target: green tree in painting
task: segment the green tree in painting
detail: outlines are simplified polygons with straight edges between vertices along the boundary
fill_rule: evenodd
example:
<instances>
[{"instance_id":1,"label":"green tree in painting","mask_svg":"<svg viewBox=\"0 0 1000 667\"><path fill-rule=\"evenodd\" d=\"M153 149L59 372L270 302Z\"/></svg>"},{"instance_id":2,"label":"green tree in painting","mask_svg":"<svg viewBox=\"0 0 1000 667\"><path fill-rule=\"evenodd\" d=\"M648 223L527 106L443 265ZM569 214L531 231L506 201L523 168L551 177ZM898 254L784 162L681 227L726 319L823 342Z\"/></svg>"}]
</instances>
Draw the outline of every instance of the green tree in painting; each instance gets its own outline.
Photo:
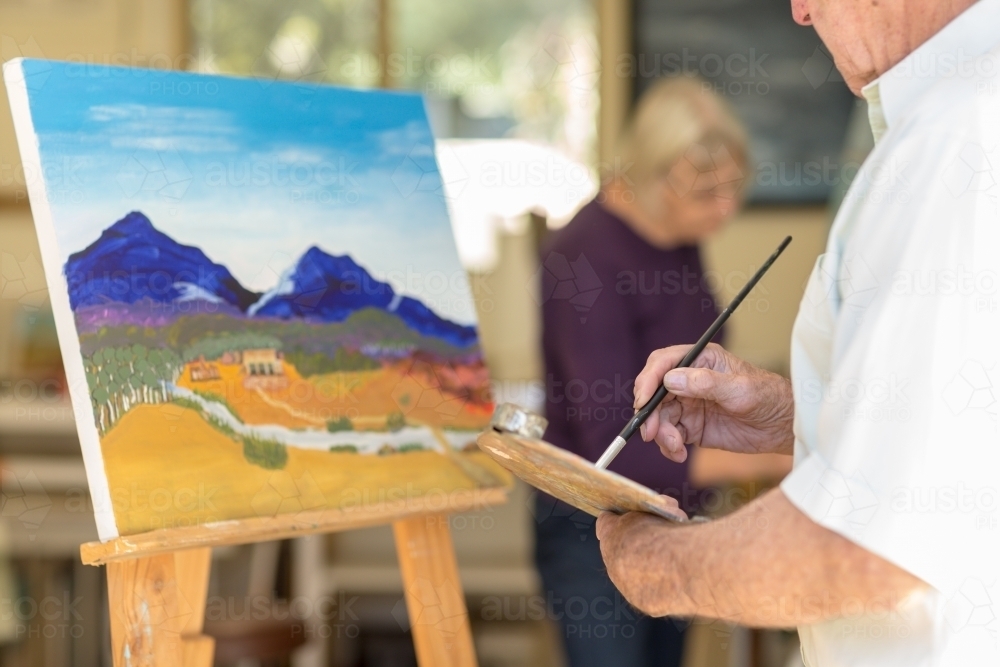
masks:
<instances>
[{"instance_id":1,"label":"green tree in painting","mask_svg":"<svg viewBox=\"0 0 1000 667\"><path fill-rule=\"evenodd\" d=\"M180 357L171 349L149 349L139 343L131 346L109 347L98 349L89 357L84 357L84 365L96 421L102 435L112 428L128 410L139 404L158 404L169 400L168 385L174 382L180 374L183 365Z\"/></svg>"},{"instance_id":2,"label":"green tree in painting","mask_svg":"<svg viewBox=\"0 0 1000 667\"><path fill-rule=\"evenodd\" d=\"M386 426L387 430L394 432L402 430L406 425L405 416L400 412L393 412L388 415L386 419Z\"/></svg>"},{"instance_id":3,"label":"green tree in painting","mask_svg":"<svg viewBox=\"0 0 1000 667\"><path fill-rule=\"evenodd\" d=\"M354 428L351 419L345 416L331 419L327 421L327 428L328 432L333 432L350 431Z\"/></svg>"},{"instance_id":4,"label":"green tree in painting","mask_svg":"<svg viewBox=\"0 0 1000 667\"><path fill-rule=\"evenodd\" d=\"M227 352L240 351L251 349L281 349L282 343L278 338L265 334L246 332L247 333L229 334L209 337L197 340L184 349L183 358L188 362L203 358L207 360L214 360L219 358Z\"/></svg>"}]
</instances>

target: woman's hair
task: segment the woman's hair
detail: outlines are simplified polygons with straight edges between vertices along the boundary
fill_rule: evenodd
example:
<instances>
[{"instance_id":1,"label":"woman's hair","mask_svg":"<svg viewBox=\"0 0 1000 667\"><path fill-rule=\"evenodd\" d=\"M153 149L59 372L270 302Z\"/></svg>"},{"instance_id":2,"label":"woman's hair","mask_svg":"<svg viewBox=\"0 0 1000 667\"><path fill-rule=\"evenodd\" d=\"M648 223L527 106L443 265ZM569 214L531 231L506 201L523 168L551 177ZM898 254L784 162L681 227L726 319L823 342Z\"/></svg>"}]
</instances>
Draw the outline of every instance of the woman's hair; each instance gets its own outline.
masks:
<instances>
[{"instance_id":1,"label":"woman's hair","mask_svg":"<svg viewBox=\"0 0 1000 667\"><path fill-rule=\"evenodd\" d=\"M747 133L729 103L713 91L704 80L693 77L677 77L658 80L643 93L627 122L619 139L616 152L617 164L609 165L611 172L608 176L621 175L639 186L667 173L681 156L700 156L710 163L696 165L702 171L711 169L711 157L728 156L734 160L744 173L748 171Z\"/></svg>"}]
</instances>

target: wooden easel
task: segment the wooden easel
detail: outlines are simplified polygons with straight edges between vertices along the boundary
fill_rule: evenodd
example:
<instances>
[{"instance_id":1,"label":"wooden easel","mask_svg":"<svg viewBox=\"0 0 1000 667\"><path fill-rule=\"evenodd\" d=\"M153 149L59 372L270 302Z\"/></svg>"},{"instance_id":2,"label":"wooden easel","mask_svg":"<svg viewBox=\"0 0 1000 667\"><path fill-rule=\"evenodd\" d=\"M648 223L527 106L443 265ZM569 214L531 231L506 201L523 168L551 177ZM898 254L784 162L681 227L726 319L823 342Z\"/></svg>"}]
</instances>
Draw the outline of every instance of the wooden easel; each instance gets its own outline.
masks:
<instances>
[{"instance_id":1,"label":"wooden easel","mask_svg":"<svg viewBox=\"0 0 1000 667\"><path fill-rule=\"evenodd\" d=\"M160 530L80 546L83 564L107 566L112 652L115 667L211 667L215 640L202 634L212 547L283 539L392 523L418 662L422 667L475 667L476 659L447 516L506 502L508 488L496 487L450 493L443 504L440 495L372 506L308 511L291 514Z\"/></svg>"}]
</instances>

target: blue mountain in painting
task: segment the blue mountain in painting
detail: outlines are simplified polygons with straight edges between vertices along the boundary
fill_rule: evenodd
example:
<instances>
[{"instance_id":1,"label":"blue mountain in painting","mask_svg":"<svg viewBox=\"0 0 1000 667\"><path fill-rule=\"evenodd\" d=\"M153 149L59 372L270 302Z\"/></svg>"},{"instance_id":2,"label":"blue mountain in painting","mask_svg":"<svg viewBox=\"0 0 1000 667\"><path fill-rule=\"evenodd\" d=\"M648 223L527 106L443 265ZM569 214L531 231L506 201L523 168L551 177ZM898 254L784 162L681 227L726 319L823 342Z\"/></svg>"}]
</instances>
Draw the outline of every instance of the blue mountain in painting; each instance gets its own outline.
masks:
<instances>
[{"instance_id":1,"label":"blue mountain in painting","mask_svg":"<svg viewBox=\"0 0 1000 667\"><path fill-rule=\"evenodd\" d=\"M225 266L212 262L199 248L180 244L155 228L144 214L134 211L104 230L99 238L85 249L70 256L64 268L69 288L70 304L74 311L80 308L115 303L131 304L146 300L161 303L196 300L228 304L245 312L261 295L243 287Z\"/></svg>"},{"instance_id":2,"label":"blue mountain in painting","mask_svg":"<svg viewBox=\"0 0 1000 667\"><path fill-rule=\"evenodd\" d=\"M376 308L395 314L411 329L424 335L439 338L459 347L465 347L477 341L475 327L460 325L440 317L417 299L397 294L389 284L376 279L347 255L332 256L314 245L300 259L275 288L265 294L248 311L254 316L287 319L297 318L328 323L345 321L351 314L365 308Z\"/></svg>"},{"instance_id":3,"label":"blue mountain in painting","mask_svg":"<svg viewBox=\"0 0 1000 667\"><path fill-rule=\"evenodd\" d=\"M100 237L87 248L70 256L65 266L71 306L79 319L109 321L160 326L186 311L151 308L150 302L165 304L199 300L217 305L212 311L245 317L337 323L366 308L375 308L394 315L411 330L464 348L477 342L475 327L461 325L440 317L419 300L397 294L388 283L379 281L347 255L334 256L312 246L271 290L262 295L244 288L225 266L211 261L200 248L182 245L154 227L144 213L132 212L103 231Z\"/></svg>"}]
</instances>

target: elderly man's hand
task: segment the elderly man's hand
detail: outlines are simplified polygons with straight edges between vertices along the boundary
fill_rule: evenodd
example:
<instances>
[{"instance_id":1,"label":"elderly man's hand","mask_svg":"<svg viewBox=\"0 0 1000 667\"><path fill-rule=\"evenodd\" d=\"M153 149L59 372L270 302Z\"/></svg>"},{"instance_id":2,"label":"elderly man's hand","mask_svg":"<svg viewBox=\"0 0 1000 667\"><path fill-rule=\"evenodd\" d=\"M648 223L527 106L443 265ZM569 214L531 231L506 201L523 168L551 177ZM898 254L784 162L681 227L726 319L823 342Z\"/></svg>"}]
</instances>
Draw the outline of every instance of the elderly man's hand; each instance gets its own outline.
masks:
<instances>
[{"instance_id":1,"label":"elderly man's hand","mask_svg":"<svg viewBox=\"0 0 1000 667\"><path fill-rule=\"evenodd\" d=\"M631 512L621 515L604 511L598 518L596 528L603 558L610 578L617 588L630 603L644 613L651 616L682 615L686 598L679 589L677 571L673 564L663 561L668 556L656 547L663 531L677 530L664 519L642 512Z\"/></svg>"},{"instance_id":2,"label":"elderly man's hand","mask_svg":"<svg viewBox=\"0 0 1000 667\"><path fill-rule=\"evenodd\" d=\"M679 463L687 458L685 443L743 453L791 453L794 439L792 429L794 409L790 383L787 379L754 366L727 352L717 344L710 344L699 356L691 368L675 368L691 347L687 345L669 347L652 352L634 384L635 408L645 405L662 381L670 392L657 411L653 412L640 431L644 441L655 440L666 457Z\"/></svg>"}]
</instances>

